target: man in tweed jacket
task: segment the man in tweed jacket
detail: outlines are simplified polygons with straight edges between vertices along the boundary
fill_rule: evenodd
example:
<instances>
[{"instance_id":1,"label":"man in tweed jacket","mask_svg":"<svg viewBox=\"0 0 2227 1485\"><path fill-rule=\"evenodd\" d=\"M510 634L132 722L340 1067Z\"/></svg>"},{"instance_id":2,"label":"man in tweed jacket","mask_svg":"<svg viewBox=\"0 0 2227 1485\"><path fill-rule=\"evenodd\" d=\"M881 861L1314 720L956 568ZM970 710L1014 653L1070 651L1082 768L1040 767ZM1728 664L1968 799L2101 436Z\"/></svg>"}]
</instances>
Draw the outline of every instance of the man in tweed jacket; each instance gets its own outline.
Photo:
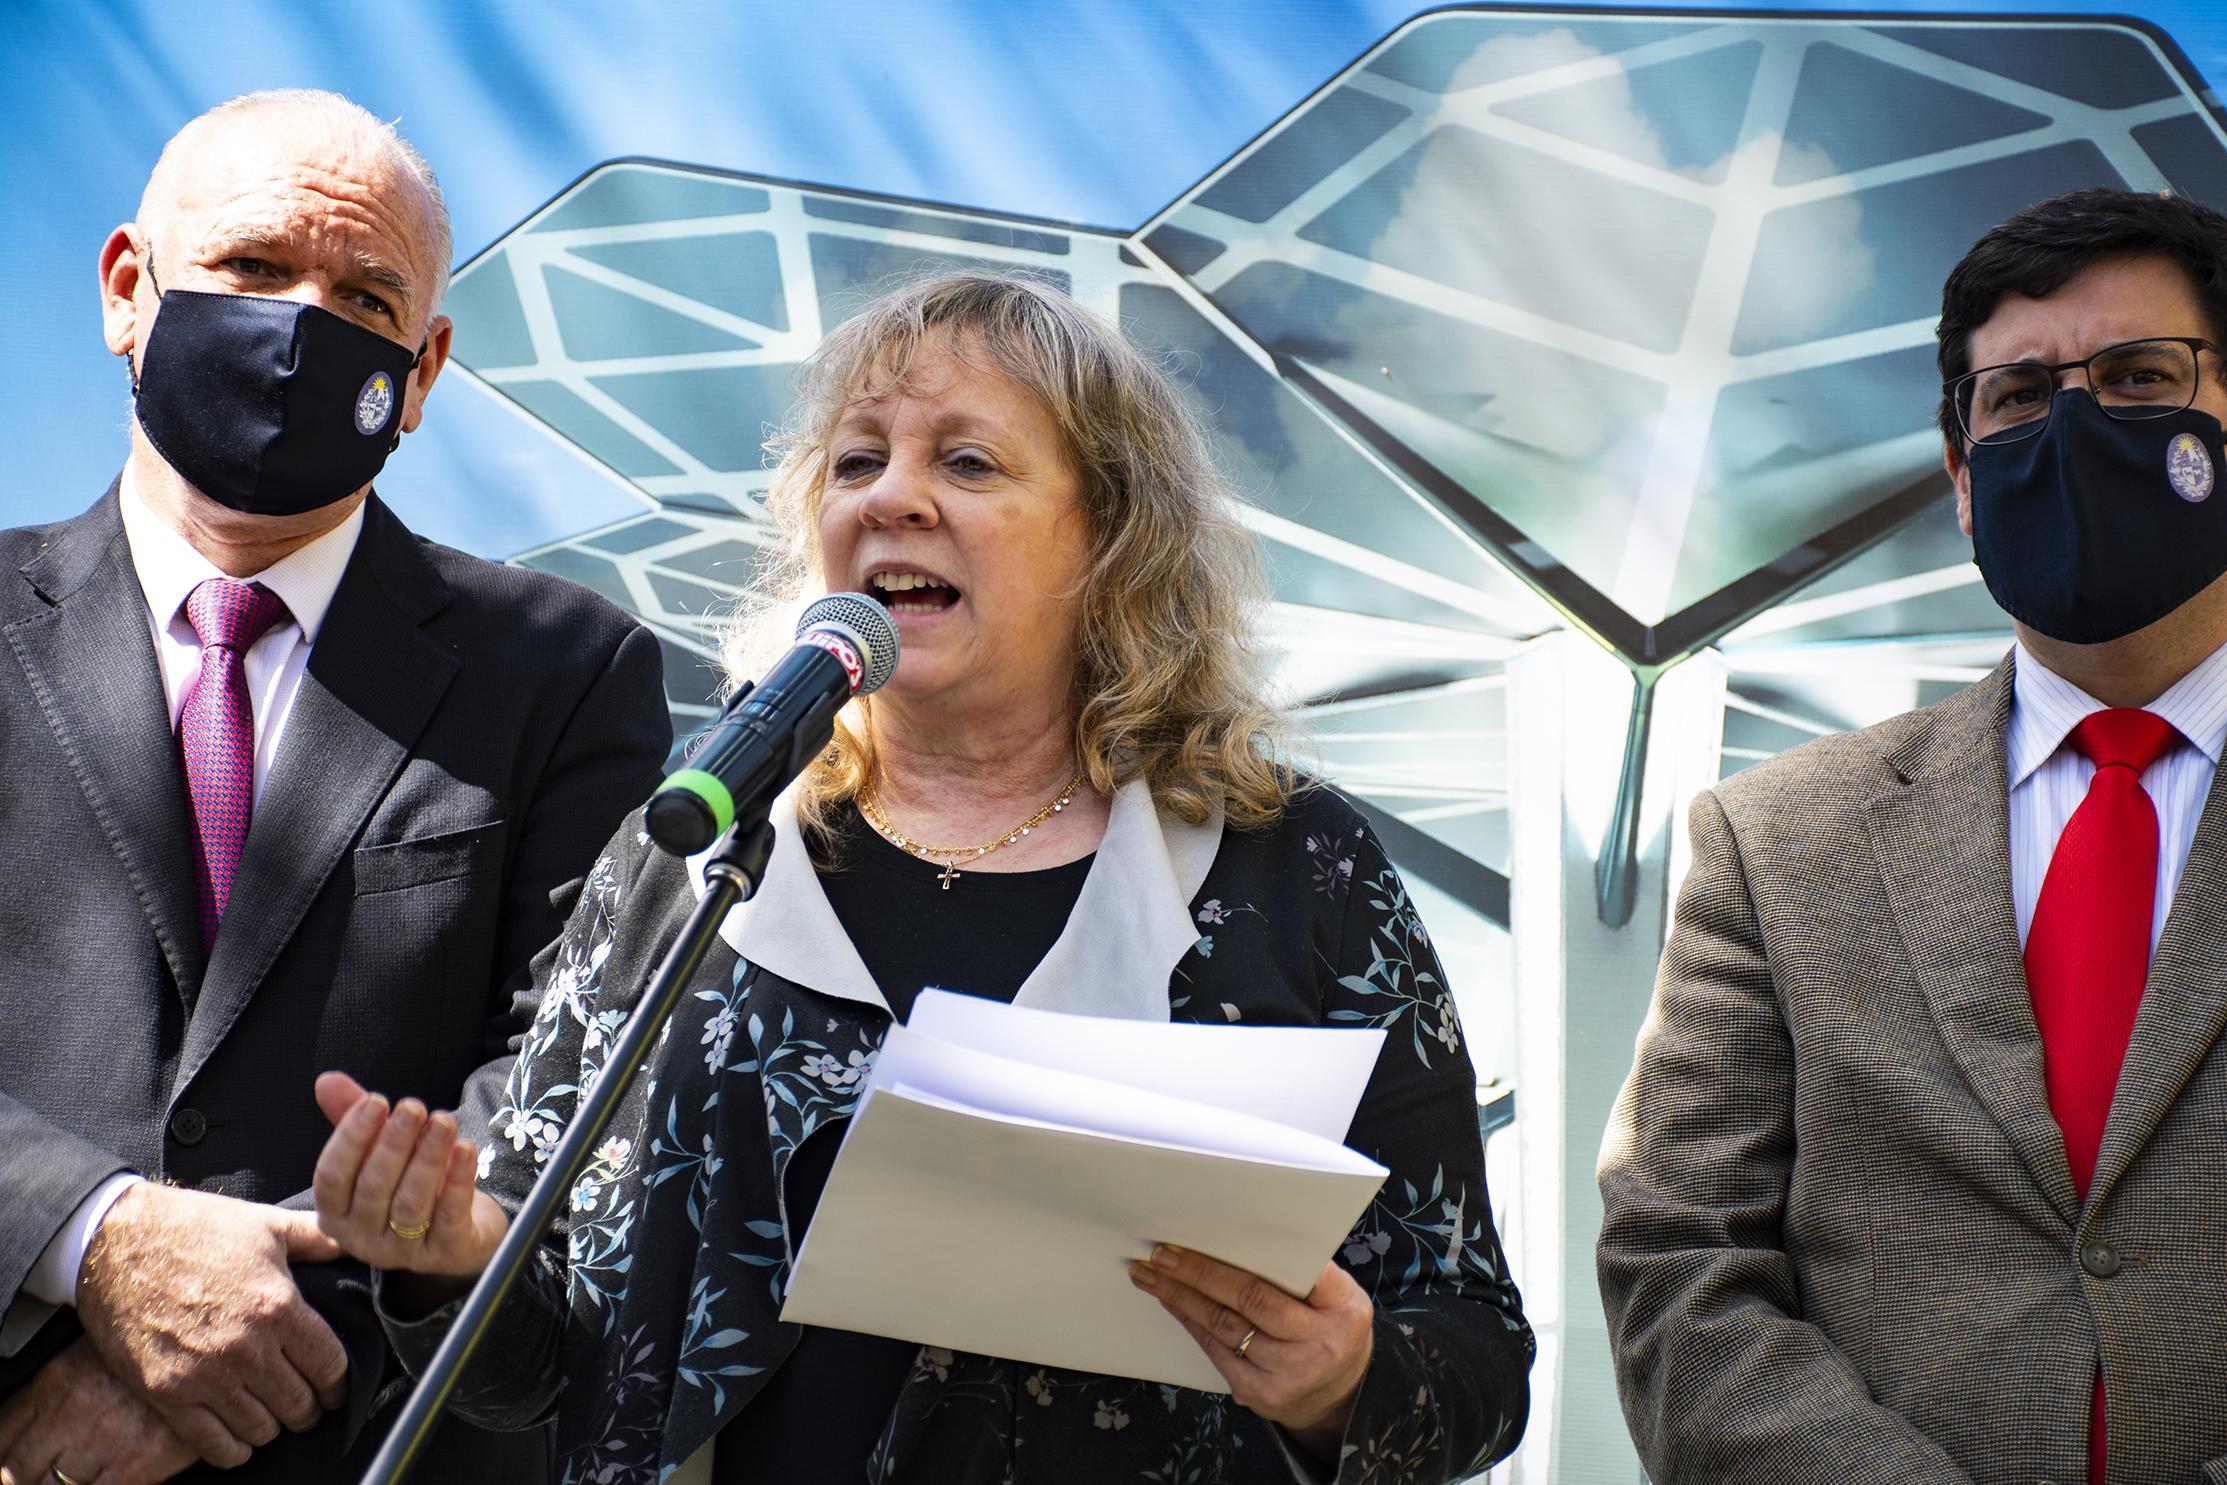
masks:
<instances>
[{"instance_id":1,"label":"man in tweed jacket","mask_svg":"<svg viewBox=\"0 0 2227 1485\"><path fill-rule=\"evenodd\" d=\"M2227 1482L2227 973L2227 799L2213 778L2227 723L2227 498L2218 424L2227 409L2227 219L2185 201L2090 190L2032 207L1987 234L1949 278L1940 333L1947 465L1991 591L2016 620L2017 647L1988 678L1935 706L1790 751L1701 794L1690 814L1694 850L1650 1012L1602 1154L1599 1272L1624 1409L1655 1482ZM2025 958L2035 905L2058 838L2096 770L2067 739L2086 715L2108 707L2147 708L2177 730L2165 754L2139 774L2159 824L2151 959L2127 972L2140 1000L2083 1199L2051 1092ZM1966 373L2030 361L2018 466L2002 460ZM2187 388L2108 374L2107 347L2178 337L2188 352Z\"/></svg>"}]
</instances>

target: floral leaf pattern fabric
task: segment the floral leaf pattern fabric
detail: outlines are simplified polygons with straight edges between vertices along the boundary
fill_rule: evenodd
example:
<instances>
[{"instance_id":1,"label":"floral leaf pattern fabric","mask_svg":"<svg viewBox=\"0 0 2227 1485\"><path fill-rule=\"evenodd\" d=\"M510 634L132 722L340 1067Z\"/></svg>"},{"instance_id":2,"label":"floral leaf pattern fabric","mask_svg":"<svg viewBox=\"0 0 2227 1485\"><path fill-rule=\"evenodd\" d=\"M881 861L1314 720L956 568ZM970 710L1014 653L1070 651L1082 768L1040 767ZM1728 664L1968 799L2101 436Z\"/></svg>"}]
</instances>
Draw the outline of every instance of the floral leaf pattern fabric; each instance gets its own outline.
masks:
<instances>
[{"instance_id":1,"label":"floral leaf pattern fabric","mask_svg":"<svg viewBox=\"0 0 2227 1485\"><path fill-rule=\"evenodd\" d=\"M784 1360L800 1332L776 1319L797 1239L786 1224L781 1177L805 1139L837 1137L867 1080L888 1019L879 1008L826 996L743 962L723 942L715 948L573 1193L566 1215L465 1376L455 1410L490 1427L518 1427L555 1412L563 1485L651 1485L710 1442ZM1533 1342L1490 1219L1469 1065L1444 977L1402 884L1358 814L1332 790L1310 789L1269 832L1229 833L1191 908L1200 934L1168 985L1174 1018L1217 1023L1383 1026L1390 1034L1348 1140L1393 1174L1335 1256L1377 1301L1375 1351L1334 1476L1343 1485L1412 1485L1463 1478L1510 1451L1523 1432ZM1296 1467L1272 1428L1225 1396L922 1347L869 1465L874 1481L1191 1484L1294 1480ZM693 901L681 866L649 848L636 821L623 828L589 878L563 939L536 962L540 1005L495 1124L484 1184L515 1210ZM398 1352L414 1366L429 1359L455 1307L418 1321L386 1316Z\"/></svg>"}]
</instances>

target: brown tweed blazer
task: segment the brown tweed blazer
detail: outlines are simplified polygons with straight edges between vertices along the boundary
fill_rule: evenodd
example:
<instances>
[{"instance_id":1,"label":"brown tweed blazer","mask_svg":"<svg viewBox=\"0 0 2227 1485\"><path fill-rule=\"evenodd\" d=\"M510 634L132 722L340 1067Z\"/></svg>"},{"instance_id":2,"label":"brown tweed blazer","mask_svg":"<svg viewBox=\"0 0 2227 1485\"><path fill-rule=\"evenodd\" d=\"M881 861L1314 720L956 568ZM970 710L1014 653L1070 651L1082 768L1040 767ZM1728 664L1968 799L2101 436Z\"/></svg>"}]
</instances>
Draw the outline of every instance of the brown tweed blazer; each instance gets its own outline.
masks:
<instances>
[{"instance_id":1,"label":"brown tweed blazer","mask_svg":"<svg viewBox=\"0 0 2227 1485\"><path fill-rule=\"evenodd\" d=\"M2091 1381L2099 1360L2107 1383L2110 1481L2227 1485L2227 1061L2218 1046L2227 1016L2227 769L2213 786L2154 961L2085 1208L2078 1203L2046 1095L2008 884L2004 735L2012 691L2008 658L1990 677L1941 703L1855 734L1822 739L1749 769L1697 798L1690 815L1694 854L1646 1024L1601 1157L1600 1283L1626 1417L1655 1482L2085 1482Z\"/></svg>"}]
</instances>

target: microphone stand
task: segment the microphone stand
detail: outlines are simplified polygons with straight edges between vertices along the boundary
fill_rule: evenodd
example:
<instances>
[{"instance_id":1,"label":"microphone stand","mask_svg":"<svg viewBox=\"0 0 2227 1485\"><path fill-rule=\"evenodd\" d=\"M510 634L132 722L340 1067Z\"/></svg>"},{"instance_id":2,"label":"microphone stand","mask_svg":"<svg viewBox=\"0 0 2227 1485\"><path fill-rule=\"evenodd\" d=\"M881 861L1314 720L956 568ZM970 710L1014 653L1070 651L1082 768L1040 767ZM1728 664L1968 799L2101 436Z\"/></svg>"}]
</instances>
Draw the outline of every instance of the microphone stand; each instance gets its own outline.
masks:
<instances>
[{"instance_id":1,"label":"microphone stand","mask_svg":"<svg viewBox=\"0 0 2227 1485\"><path fill-rule=\"evenodd\" d=\"M651 1045L668 1023L731 907L753 896L766 870L775 835L762 800L751 815L742 817L705 868L706 891L658 969L593 1085L527 1196L362 1481L362 1485L399 1485L413 1467L489 1324L536 1251L594 1148L642 1066Z\"/></svg>"}]
</instances>

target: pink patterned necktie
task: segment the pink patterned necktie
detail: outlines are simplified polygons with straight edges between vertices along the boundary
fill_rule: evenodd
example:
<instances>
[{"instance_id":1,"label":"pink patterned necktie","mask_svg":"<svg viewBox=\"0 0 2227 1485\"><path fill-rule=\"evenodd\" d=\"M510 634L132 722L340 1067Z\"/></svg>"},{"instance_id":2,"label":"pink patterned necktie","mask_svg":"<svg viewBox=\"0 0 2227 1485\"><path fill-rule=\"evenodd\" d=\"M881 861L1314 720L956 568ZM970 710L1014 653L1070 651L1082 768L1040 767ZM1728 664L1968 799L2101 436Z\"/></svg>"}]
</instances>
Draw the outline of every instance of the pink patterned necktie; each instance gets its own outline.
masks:
<instances>
[{"instance_id":1,"label":"pink patterned necktie","mask_svg":"<svg viewBox=\"0 0 2227 1485\"><path fill-rule=\"evenodd\" d=\"M181 709L178 728L198 849L197 881L205 949L213 947L249 825L253 797L254 729L244 665L245 652L287 612L283 601L264 587L215 577L196 585L184 603L188 620L202 644L200 672Z\"/></svg>"}]
</instances>

